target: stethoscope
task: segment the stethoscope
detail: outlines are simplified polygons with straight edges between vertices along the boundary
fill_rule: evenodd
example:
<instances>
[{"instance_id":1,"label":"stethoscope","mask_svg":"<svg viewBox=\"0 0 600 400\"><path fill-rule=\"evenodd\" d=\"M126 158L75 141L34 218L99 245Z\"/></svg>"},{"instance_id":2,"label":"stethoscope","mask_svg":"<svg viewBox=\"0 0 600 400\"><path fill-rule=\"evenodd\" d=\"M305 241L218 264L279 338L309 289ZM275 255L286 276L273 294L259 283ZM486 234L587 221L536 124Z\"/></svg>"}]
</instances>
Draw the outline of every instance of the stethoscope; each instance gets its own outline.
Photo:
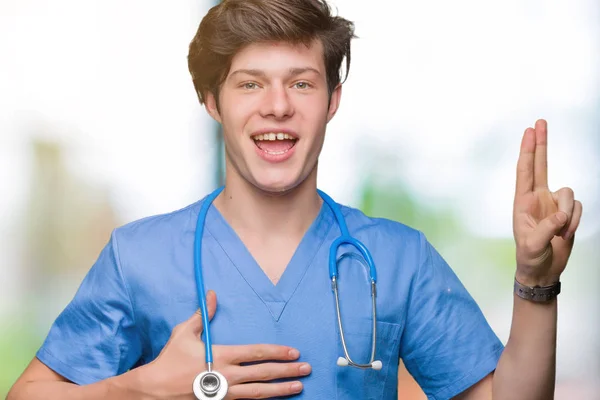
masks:
<instances>
[{"instance_id":1,"label":"stethoscope","mask_svg":"<svg viewBox=\"0 0 600 400\"><path fill-rule=\"evenodd\" d=\"M376 269L371 255L365 245L350 235L343 216L339 207L328 195L317 189L320 196L333 212L342 234L330 245L329 258L329 273L335 300L337 319L341 341L345 357L338 357L337 366L351 366L363 369L372 368L379 371L382 367L382 361L375 360L376 346L376 323L377 319L376 306ZM336 258L339 247L346 244L351 245L359 251L366 263L370 276L372 307L372 339L370 361L365 364L357 363L352 360L347 349L341 318L337 279L338 275L337 264L342 257ZM225 187L221 187L206 197L198 214L194 244L194 266L196 283L203 323L205 339L205 360L207 370L197 375L193 383L193 391L198 400L223 400L227 393L228 385L226 378L220 373L213 369L213 362L212 345L205 290L202 273L201 252L203 231L208 210L215 199Z\"/></svg>"}]
</instances>

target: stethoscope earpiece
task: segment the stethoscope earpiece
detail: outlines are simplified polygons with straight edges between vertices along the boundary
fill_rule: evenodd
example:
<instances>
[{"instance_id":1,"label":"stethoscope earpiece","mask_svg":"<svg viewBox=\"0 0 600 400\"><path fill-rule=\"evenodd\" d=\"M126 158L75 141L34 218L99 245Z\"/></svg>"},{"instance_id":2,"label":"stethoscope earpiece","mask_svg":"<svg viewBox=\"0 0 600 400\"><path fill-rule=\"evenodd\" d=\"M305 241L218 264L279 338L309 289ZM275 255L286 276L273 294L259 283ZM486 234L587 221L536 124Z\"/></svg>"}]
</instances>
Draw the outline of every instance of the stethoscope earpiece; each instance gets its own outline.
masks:
<instances>
[{"instance_id":1,"label":"stethoscope earpiece","mask_svg":"<svg viewBox=\"0 0 600 400\"><path fill-rule=\"evenodd\" d=\"M349 363L347 359L343 357L339 357L337 360L337 365L341 367L344 367L349 365Z\"/></svg>"},{"instance_id":2,"label":"stethoscope earpiece","mask_svg":"<svg viewBox=\"0 0 600 400\"><path fill-rule=\"evenodd\" d=\"M377 360L372 363L372 368L375 370L381 370L383 365L382 366L382 362L378 360Z\"/></svg>"}]
</instances>

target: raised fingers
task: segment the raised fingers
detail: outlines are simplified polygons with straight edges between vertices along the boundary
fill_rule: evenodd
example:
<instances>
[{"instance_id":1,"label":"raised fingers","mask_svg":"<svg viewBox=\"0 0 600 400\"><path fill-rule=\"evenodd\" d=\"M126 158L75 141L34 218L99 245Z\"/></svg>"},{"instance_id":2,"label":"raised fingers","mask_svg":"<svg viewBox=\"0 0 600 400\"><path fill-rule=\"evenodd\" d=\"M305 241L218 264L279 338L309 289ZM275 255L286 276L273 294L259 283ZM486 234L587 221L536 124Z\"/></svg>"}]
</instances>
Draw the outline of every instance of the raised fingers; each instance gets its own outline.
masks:
<instances>
[{"instance_id":1,"label":"raised fingers","mask_svg":"<svg viewBox=\"0 0 600 400\"><path fill-rule=\"evenodd\" d=\"M230 385L234 385L243 383L258 382L266 382L279 379L301 377L310 374L311 370L311 366L307 363L276 363L262 363L251 365L232 367L228 372Z\"/></svg>"},{"instance_id":2,"label":"raised fingers","mask_svg":"<svg viewBox=\"0 0 600 400\"><path fill-rule=\"evenodd\" d=\"M302 383L297 381L293 382L273 383L254 383L231 386L228 391L227 399L262 399L276 397L290 396L301 392L303 387Z\"/></svg>"},{"instance_id":3,"label":"raised fingers","mask_svg":"<svg viewBox=\"0 0 600 400\"><path fill-rule=\"evenodd\" d=\"M548 188L547 159L547 122L541 118L540 120L536 121L535 128L535 150L534 173L534 188Z\"/></svg>"},{"instance_id":4,"label":"raised fingers","mask_svg":"<svg viewBox=\"0 0 600 400\"><path fill-rule=\"evenodd\" d=\"M517 196L526 194L532 191L534 186L534 163L536 144L535 132L532 128L528 128L524 133L521 144L520 154L517 165L516 194Z\"/></svg>"}]
</instances>

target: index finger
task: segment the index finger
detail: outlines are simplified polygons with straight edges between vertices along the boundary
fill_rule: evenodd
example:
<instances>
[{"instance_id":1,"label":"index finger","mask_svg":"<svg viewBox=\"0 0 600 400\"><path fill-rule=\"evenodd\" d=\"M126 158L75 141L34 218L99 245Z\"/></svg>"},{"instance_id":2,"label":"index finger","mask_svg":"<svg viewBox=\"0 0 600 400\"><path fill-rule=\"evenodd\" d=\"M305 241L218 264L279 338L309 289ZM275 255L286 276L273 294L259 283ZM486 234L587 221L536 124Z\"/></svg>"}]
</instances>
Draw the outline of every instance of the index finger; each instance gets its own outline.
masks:
<instances>
[{"instance_id":1,"label":"index finger","mask_svg":"<svg viewBox=\"0 0 600 400\"><path fill-rule=\"evenodd\" d=\"M299 351L298 350L288 346L269 344L255 344L251 345L242 345L226 346L229 359L231 363L236 364L260 361L289 361L298 359L299 355Z\"/></svg>"},{"instance_id":2,"label":"index finger","mask_svg":"<svg viewBox=\"0 0 600 400\"><path fill-rule=\"evenodd\" d=\"M525 131L522 139L520 153L517 165L516 195L522 195L530 192L533 190L534 182L534 163L536 147L536 137L534 129L528 127Z\"/></svg>"}]
</instances>

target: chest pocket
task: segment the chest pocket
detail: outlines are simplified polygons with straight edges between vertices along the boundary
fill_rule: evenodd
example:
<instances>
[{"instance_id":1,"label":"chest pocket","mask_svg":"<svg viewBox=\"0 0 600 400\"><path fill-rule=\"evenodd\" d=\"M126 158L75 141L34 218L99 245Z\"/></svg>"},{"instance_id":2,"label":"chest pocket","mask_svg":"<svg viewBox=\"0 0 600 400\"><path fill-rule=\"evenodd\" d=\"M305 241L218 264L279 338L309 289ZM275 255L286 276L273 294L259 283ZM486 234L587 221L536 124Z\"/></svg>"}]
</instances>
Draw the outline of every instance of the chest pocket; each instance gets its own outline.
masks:
<instances>
[{"instance_id":1,"label":"chest pocket","mask_svg":"<svg viewBox=\"0 0 600 400\"><path fill-rule=\"evenodd\" d=\"M375 400L397 398L397 379L399 359L399 346L401 331L401 326L397 324L384 322L377 322L377 332L375 360L382 361L382 369L377 371L371 368L367 369L361 369L354 367L337 367L336 382L337 399L342 400L358 399ZM343 325L345 340L350 358L357 363L367 363L370 359L372 344L372 323L370 319L359 319L347 318L342 321ZM344 356L342 343L338 333L337 347L339 356Z\"/></svg>"}]
</instances>

